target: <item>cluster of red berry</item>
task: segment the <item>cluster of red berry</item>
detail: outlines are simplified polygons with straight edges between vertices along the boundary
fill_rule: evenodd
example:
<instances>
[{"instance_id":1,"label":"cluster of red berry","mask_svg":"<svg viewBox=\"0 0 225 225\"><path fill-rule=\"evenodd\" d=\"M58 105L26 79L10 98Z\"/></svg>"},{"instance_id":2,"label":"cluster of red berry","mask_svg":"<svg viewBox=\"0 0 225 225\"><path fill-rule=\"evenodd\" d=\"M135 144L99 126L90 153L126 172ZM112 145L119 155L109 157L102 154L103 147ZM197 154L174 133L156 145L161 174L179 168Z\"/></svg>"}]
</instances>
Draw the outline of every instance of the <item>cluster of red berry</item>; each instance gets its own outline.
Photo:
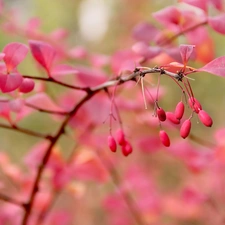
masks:
<instances>
[{"instance_id":1,"label":"cluster of red berry","mask_svg":"<svg viewBox=\"0 0 225 225\"><path fill-rule=\"evenodd\" d=\"M188 104L192 110L191 116L187 119L182 122L182 124L180 128L180 136L185 139L189 135L191 128L191 118L193 117L193 113L197 114L199 119L205 126L210 127L211 127L213 123L212 119L208 114L207 112L203 110L201 105L199 101L195 98L191 96L188 100ZM185 106L184 104L181 100L176 106L174 114L173 112L165 112L162 108L158 107L156 111L157 116L160 122L166 121L167 119L174 124L180 124L182 118L184 114ZM168 135L164 130L160 130L159 135L161 141L164 146L169 147L170 145L170 139Z\"/></svg>"},{"instance_id":2,"label":"cluster of red berry","mask_svg":"<svg viewBox=\"0 0 225 225\"><path fill-rule=\"evenodd\" d=\"M109 135L108 138L108 145L110 149L112 152L116 152L117 148L117 143L121 146L121 149L124 156L127 156L132 153L133 150L131 145L128 140L126 140L124 133L122 129L119 129L116 133L116 140L115 139L112 135ZM116 141L117 140L117 142Z\"/></svg>"}]
</instances>

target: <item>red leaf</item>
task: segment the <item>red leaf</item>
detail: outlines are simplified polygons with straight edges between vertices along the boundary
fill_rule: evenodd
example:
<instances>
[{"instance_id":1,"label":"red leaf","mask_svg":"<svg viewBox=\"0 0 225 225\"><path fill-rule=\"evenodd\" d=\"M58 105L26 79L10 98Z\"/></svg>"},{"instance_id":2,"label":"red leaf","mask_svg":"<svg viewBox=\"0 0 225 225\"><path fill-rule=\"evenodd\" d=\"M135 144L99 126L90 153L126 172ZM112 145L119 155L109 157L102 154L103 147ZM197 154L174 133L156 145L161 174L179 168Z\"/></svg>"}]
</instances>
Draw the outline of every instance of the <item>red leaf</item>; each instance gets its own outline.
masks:
<instances>
[{"instance_id":1,"label":"red leaf","mask_svg":"<svg viewBox=\"0 0 225 225\"><path fill-rule=\"evenodd\" d=\"M56 53L55 49L50 45L47 43L41 41L31 40L30 39L29 43L31 50L33 56L38 63L47 71L48 75L50 75L50 71L53 61L55 57Z\"/></svg>"},{"instance_id":2,"label":"red leaf","mask_svg":"<svg viewBox=\"0 0 225 225\"><path fill-rule=\"evenodd\" d=\"M102 70L96 69L91 69L87 67L85 67L80 66L75 68L76 72L77 70L76 76L79 80L81 84L82 85L89 86L93 86L98 85L107 80L107 76L106 75Z\"/></svg>"},{"instance_id":3,"label":"red leaf","mask_svg":"<svg viewBox=\"0 0 225 225\"><path fill-rule=\"evenodd\" d=\"M6 83L7 79L7 75L5 74L0 74L0 88L4 87Z\"/></svg>"},{"instance_id":4,"label":"red leaf","mask_svg":"<svg viewBox=\"0 0 225 225\"><path fill-rule=\"evenodd\" d=\"M0 60L3 60L4 56L5 58L5 53L0 53Z\"/></svg>"},{"instance_id":5,"label":"red leaf","mask_svg":"<svg viewBox=\"0 0 225 225\"><path fill-rule=\"evenodd\" d=\"M181 14L180 10L173 6L169 6L171 7L167 7L157 12L153 13L153 17L166 27L173 29L173 28L178 29L179 29L179 25L181 22L182 15Z\"/></svg>"},{"instance_id":6,"label":"red leaf","mask_svg":"<svg viewBox=\"0 0 225 225\"><path fill-rule=\"evenodd\" d=\"M155 57L161 53L162 49L160 47L156 46L150 46L147 44L143 42L139 42L135 43L132 47L132 50L138 55L142 56L146 59L150 59Z\"/></svg>"},{"instance_id":7,"label":"red leaf","mask_svg":"<svg viewBox=\"0 0 225 225\"><path fill-rule=\"evenodd\" d=\"M225 77L225 56L221 56L221 57L215 59L207 64L201 68L196 71L203 71L214 74L216 75Z\"/></svg>"},{"instance_id":8,"label":"red leaf","mask_svg":"<svg viewBox=\"0 0 225 225\"><path fill-rule=\"evenodd\" d=\"M182 60L185 65L188 61L195 47L195 45L180 45L179 50L180 48L180 52L182 59Z\"/></svg>"},{"instance_id":9,"label":"red leaf","mask_svg":"<svg viewBox=\"0 0 225 225\"><path fill-rule=\"evenodd\" d=\"M0 102L0 117L2 117L9 121L12 120L10 118L10 114L9 103L7 102Z\"/></svg>"},{"instance_id":10,"label":"red leaf","mask_svg":"<svg viewBox=\"0 0 225 225\"><path fill-rule=\"evenodd\" d=\"M15 74L11 74L5 75L7 77L5 85L4 84L1 88L3 93L14 91L16 89L20 86L23 80L23 78L20 74L16 73Z\"/></svg>"},{"instance_id":11,"label":"red leaf","mask_svg":"<svg viewBox=\"0 0 225 225\"><path fill-rule=\"evenodd\" d=\"M19 113L19 111L20 113L24 105L24 99L16 98L18 99L14 99L9 102L9 106L11 111Z\"/></svg>"},{"instance_id":12,"label":"red leaf","mask_svg":"<svg viewBox=\"0 0 225 225\"><path fill-rule=\"evenodd\" d=\"M223 10L223 0L209 0L215 8L221 11Z\"/></svg>"},{"instance_id":13,"label":"red leaf","mask_svg":"<svg viewBox=\"0 0 225 225\"><path fill-rule=\"evenodd\" d=\"M186 3L193 6L197 7L201 9L205 12L207 12L207 4L208 2L207 1L197 0L182 0L182 2Z\"/></svg>"},{"instance_id":14,"label":"red leaf","mask_svg":"<svg viewBox=\"0 0 225 225\"><path fill-rule=\"evenodd\" d=\"M58 65L53 68L51 72L51 75L54 76L59 76L63 75L74 74L78 72L78 70L73 67L69 65L61 64L63 65Z\"/></svg>"},{"instance_id":15,"label":"red leaf","mask_svg":"<svg viewBox=\"0 0 225 225\"><path fill-rule=\"evenodd\" d=\"M133 36L136 40L147 43L148 44L155 39L156 35L160 34L159 33L159 31L156 27L149 23L143 22L134 27L133 32Z\"/></svg>"},{"instance_id":16,"label":"red leaf","mask_svg":"<svg viewBox=\"0 0 225 225\"><path fill-rule=\"evenodd\" d=\"M4 58L4 62L5 62L7 68L7 72L10 73L13 69L17 67L20 62L25 58L27 54L29 49L28 48L26 45L19 43L18 43L14 42L16 43L11 43L5 46L3 50L4 55L5 54Z\"/></svg>"},{"instance_id":17,"label":"red leaf","mask_svg":"<svg viewBox=\"0 0 225 225\"><path fill-rule=\"evenodd\" d=\"M26 103L30 105L34 106L40 109L46 110L50 110L64 112L64 110L62 109L52 101L52 99L44 93L39 93L26 99Z\"/></svg>"},{"instance_id":18,"label":"red leaf","mask_svg":"<svg viewBox=\"0 0 225 225\"><path fill-rule=\"evenodd\" d=\"M137 56L133 51L129 50L120 50L122 51L118 51L112 56L111 60L111 64L112 70L115 74L120 74L125 71L133 71L135 67L139 65L140 57L141 56Z\"/></svg>"},{"instance_id":19,"label":"red leaf","mask_svg":"<svg viewBox=\"0 0 225 225\"><path fill-rule=\"evenodd\" d=\"M225 34L225 14L220 14L222 15L219 15L215 17L209 17L208 19L208 23L213 29L219 33L224 34Z\"/></svg>"}]
</instances>

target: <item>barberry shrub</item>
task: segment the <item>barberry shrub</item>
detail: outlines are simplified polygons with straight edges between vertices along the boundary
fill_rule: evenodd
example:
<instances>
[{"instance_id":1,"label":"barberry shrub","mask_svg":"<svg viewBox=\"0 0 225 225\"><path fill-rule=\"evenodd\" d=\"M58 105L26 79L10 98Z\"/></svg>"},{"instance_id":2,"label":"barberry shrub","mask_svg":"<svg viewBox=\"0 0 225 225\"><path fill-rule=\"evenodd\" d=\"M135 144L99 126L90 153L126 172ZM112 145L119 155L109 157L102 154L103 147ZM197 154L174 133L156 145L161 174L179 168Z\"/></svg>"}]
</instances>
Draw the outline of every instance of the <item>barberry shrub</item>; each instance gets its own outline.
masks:
<instances>
[{"instance_id":1,"label":"barberry shrub","mask_svg":"<svg viewBox=\"0 0 225 225\"><path fill-rule=\"evenodd\" d=\"M126 1L120 3L120 13L116 1L110 7L117 9L114 25L110 23L110 31L105 40L95 46L81 41L77 46L69 29L60 28L46 34L40 26L48 24L48 18L29 18L24 26L19 20L19 10L12 10L9 2L0 1L1 34L2 36L0 58L0 125L1 131L0 172L0 224L9 225L41 225L108 224L112 225L131 224L147 225L156 224L223 224L225 214L222 209L224 204L225 130L223 122L223 89L225 73L225 55L222 51L225 32L224 2L220 0L181 0L157 10L159 1L131 0L128 5ZM101 6L106 14L106 1L87 0L83 3L71 0L59 6L59 10L65 18L74 5L80 6L80 13L86 8L85 20L94 14L87 10L96 9L98 14L89 21L99 18ZM44 3L49 17L58 3L54 0L54 5ZM87 38L95 38L94 33L88 32ZM95 29L104 27L99 21ZM91 50L100 49L108 54ZM213 82L220 79L216 86ZM101 46L107 46L107 50Z\"/></svg>"}]
</instances>

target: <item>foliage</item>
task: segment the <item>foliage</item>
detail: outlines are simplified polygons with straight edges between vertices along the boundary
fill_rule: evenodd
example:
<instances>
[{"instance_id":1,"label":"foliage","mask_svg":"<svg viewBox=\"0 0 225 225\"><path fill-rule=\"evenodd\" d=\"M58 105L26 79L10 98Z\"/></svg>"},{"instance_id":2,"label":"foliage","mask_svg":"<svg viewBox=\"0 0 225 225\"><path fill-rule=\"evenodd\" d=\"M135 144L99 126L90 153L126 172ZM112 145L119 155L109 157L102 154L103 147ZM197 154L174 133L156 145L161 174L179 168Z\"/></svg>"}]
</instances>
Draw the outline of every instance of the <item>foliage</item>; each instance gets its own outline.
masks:
<instances>
[{"instance_id":1,"label":"foliage","mask_svg":"<svg viewBox=\"0 0 225 225\"><path fill-rule=\"evenodd\" d=\"M194 79L205 72L221 77L225 77L225 56L217 56L215 52L215 41L211 33L225 34L224 7L222 0L183 0L172 6L166 7L152 14L154 22L141 22L134 27L133 32L134 43L127 49L118 50L108 55L92 53L81 46L71 47L67 37L68 31L61 29L46 35L39 27L39 18L32 19L24 26L10 17L9 9L1 4L1 24L3 31L9 35L17 33L19 38L23 37L25 42L17 41L9 42L2 49L0 56L0 84L1 94L0 103L1 129L9 130L22 137L13 142L14 149L19 142L33 137L35 144L28 148L24 157L20 155L20 162L13 162L5 151L0 152L0 165L2 178L0 196L0 224L18 225L87 224L86 216L94 223L118 225L127 224L223 224L225 219L223 210L224 196L225 143L223 139L225 131L223 127L213 130L214 137L206 138L206 132L214 125L213 120L197 96L193 87ZM176 105L165 104L170 94L168 88L161 83L167 78L175 84L180 94ZM37 75L24 73L22 65L27 63L27 58ZM31 121L37 115L40 130L25 121ZM49 92L49 86L53 86L57 93L54 98ZM196 121L204 135L199 135L196 131ZM103 221L97 218L99 213L104 215ZM178 38L183 38L183 44L177 44ZM208 12L213 8L214 17ZM209 108L210 114L215 109Z\"/></svg>"}]
</instances>

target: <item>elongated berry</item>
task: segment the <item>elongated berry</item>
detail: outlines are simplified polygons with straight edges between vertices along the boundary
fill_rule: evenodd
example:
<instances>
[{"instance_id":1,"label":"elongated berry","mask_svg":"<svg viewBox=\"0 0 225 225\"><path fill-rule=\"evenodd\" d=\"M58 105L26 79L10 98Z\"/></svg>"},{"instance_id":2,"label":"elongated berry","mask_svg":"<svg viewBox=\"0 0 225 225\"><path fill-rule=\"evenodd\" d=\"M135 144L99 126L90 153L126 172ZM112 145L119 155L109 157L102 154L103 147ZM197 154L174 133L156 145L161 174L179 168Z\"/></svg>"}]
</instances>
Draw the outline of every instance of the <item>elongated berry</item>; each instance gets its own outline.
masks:
<instances>
[{"instance_id":1,"label":"elongated berry","mask_svg":"<svg viewBox=\"0 0 225 225\"><path fill-rule=\"evenodd\" d=\"M175 114L171 112L166 112L166 118L170 120L171 122L175 124L179 124L180 122L180 120L176 118Z\"/></svg>"},{"instance_id":2,"label":"elongated berry","mask_svg":"<svg viewBox=\"0 0 225 225\"><path fill-rule=\"evenodd\" d=\"M157 108L157 115L159 120L161 121L165 121L166 119L166 115L165 111L161 108Z\"/></svg>"},{"instance_id":3,"label":"elongated berry","mask_svg":"<svg viewBox=\"0 0 225 225\"><path fill-rule=\"evenodd\" d=\"M108 138L108 145L110 149L112 152L116 152L117 149L117 145L115 140L112 135L109 135Z\"/></svg>"},{"instance_id":4,"label":"elongated berry","mask_svg":"<svg viewBox=\"0 0 225 225\"><path fill-rule=\"evenodd\" d=\"M189 106L198 114L201 109L202 111L202 107L200 103L196 98L192 97L191 96L188 100Z\"/></svg>"},{"instance_id":5,"label":"elongated berry","mask_svg":"<svg viewBox=\"0 0 225 225\"><path fill-rule=\"evenodd\" d=\"M124 133L122 129L118 129L120 130L117 130L116 135L116 137L118 144L122 146L125 142L126 142Z\"/></svg>"},{"instance_id":6,"label":"elongated berry","mask_svg":"<svg viewBox=\"0 0 225 225\"><path fill-rule=\"evenodd\" d=\"M181 127L180 132L180 136L185 139L187 137L188 137L189 134L191 129L191 123L190 119L188 119L184 121Z\"/></svg>"},{"instance_id":7,"label":"elongated berry","mask_svg":"<svg viewBox=\"0 0 225 225\"><path fill-rule=\"evenodd\" d=\"M128 141L124 141L126 142L122 145L122 152L124 156L127 156L132 153L133 149L131 145Z\"/></svg>"},{"instance_id":8,"label":"elongated berry","mask_svg":"<svg viewBox=\"0 0 225 225\"><path fill-rule=\"evenodd\" d=\"M200 110L198 114L199 119L205 126L210 127L212 126L213 122L212 118L210 117L206 111L202 110Z\"/></svg>"},{"instance_id":9,"label":"elongated berry","mask_svg":"<svg viewBox=\"0 0 225 225\"><path fill-rule=\"evenodd\" d=\"M159 133L159 136L161 141L164 146L169 147L170 145L170 140L168 134L163 130L162 129Z\"/></svg>"},{"instance_id":10,"label":"elongated berry","mask_svg":"<svg viewBox=\"0 0 225 225\"><path fill-rule=\"evenodd\" d=\"M178 120L182 119L184 112L184 108L185 108L183 103L181 100L177 105L175 109L175 113L174 113L176 117Z\"/></svg>"}]
</instances>

